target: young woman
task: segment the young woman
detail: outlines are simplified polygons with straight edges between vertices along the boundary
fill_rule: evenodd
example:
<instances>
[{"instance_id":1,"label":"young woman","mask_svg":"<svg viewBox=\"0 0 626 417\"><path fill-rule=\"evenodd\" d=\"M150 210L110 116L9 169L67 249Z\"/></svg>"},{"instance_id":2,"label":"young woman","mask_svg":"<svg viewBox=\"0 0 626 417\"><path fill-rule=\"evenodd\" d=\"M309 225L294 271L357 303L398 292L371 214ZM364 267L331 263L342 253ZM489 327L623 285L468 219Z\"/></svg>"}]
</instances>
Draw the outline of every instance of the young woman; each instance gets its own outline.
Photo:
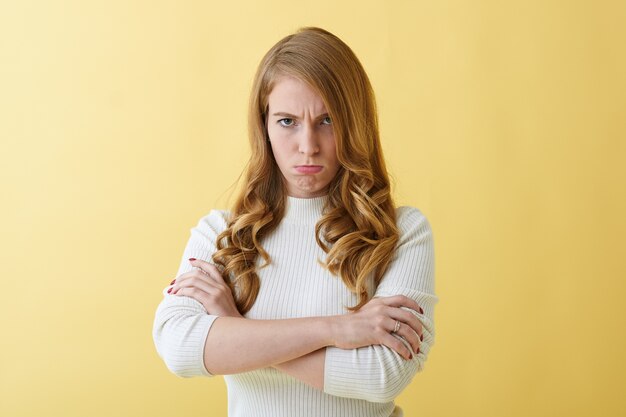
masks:
<instances>
[{"instance_id":1,"label":"young woman","mask_svg":"<svg viewBox=\"0 0 626 417\"><path fill-rule=\"evenodd\" d=\"M351 49L336 36L320 28L306 27L281 40L269 50L258 67L250 96L249 131L252 153L245 174L245 184L231 211L212 210L193 227L176 278L163 291L164 297L157 309L153 331L157 351L172 372L182 377L224 375L228 387L229 417L369 416L402 416L402 410L393 401L423 366L434 339L434 254L431 228L425 216L415 207L394 207L380 143L374 94L366 73Z\"/></svg>"}]
</instances>

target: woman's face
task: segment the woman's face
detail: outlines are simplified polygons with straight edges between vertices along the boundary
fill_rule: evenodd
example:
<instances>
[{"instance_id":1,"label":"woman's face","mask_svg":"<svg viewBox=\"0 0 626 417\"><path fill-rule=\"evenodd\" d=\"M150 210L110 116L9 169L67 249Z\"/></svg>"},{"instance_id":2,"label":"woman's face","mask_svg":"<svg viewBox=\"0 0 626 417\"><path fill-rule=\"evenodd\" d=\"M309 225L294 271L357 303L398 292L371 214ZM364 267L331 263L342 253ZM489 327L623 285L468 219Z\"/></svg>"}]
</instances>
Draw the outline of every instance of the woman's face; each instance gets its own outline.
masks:
<instances>
[{"instance_id":1,"label":"woman's face","mask_svg":"<svg viewBox=\"0 0 626 417\"><path fill-rule=\"evenodd\" d=\"M310 198L325 195L329 184L340 167L336 154L336 148L333 128L322 98L304 82L291 76L282 76L277 79L268 99L267 131L275 159L286 183L288 196L302 198Z\"/></svg>"}]
</instances>

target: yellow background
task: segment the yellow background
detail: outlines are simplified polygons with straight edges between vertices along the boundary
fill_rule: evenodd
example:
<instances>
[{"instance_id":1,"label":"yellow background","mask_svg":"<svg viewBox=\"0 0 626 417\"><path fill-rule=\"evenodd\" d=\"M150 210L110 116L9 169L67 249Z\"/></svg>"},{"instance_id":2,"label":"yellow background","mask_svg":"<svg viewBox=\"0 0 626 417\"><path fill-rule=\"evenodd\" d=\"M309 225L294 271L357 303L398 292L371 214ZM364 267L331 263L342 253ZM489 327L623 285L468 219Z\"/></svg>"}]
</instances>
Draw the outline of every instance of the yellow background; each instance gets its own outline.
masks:
<instances>
[{"instance_id":1,"label":"yellow background","mask_svg":"<svg viewBox=\"0 0 626 417\"><path fill-rule=\"evenodd\" d=\"M397 400L409 416L623 416L626 412L625 260L626 118L626 3L622 1L315 1L311 2L107 1L17 1L0 5L0 77L1 269L0 416L226 416L226 392L223 379L181 379L169 373L154 349L151 334L152 319L164 286L173 278L191 227L213 207L224 208L247 158L246 105L254 70L264 53L282 37L307 24L324 27L348 42L367 69L378 98L383 143L399 203L419 207L431 221L435 240L437 292L441 300L436 310L437 338L425 368Z\"/></svg>"}]
</instances>

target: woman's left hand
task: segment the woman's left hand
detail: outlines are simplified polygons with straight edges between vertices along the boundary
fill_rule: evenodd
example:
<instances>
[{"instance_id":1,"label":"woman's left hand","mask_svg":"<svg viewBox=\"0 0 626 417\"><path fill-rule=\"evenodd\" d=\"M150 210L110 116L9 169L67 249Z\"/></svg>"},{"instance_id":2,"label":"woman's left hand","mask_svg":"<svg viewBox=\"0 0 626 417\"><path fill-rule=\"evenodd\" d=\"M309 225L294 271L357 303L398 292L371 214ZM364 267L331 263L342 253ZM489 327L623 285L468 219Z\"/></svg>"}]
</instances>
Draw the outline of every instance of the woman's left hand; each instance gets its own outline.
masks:
<instances>
[{"instance_id":1,"label":"woman's left hand","mask_svg":"<svg viewBox=\"0 0 626 417\"><path fill-rule=\"evenodd\" d=\"M209 314L218 316L243 317L239 312L236 306L233 295L229 287L225 282L219 270L211 263L198 259L190 260L191 265L198 268L185 273L176 278L168 292L173 295L190 297L201 303L205 308Z\"/></svg>"}]
</instances>

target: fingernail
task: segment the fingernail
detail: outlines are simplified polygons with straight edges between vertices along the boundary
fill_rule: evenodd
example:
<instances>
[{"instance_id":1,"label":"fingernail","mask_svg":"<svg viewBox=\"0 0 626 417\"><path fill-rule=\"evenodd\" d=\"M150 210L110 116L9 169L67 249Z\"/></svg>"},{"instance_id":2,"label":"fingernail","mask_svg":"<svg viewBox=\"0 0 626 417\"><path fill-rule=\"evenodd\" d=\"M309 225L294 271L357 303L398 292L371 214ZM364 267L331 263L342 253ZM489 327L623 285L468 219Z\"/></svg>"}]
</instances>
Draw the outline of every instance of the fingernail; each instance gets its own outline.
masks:
<instances>
[{"instance_id":1,"label":"fingernail","mask_svg":"<svg viewBox=\"0 0 626 417\"><path fill-rule=\"evenodd\" d=\"M420 341L423 341L423 335L420 335Z\"/></svg>"},{"instance_id":2,"label":"fingernail","mask_svg":"<svg viewBox=\"0 0 626 417\"><path fill-rule=\"evenodd\" d=\"M197 259L195 258L189 258L189 261L194 261Z\"/></svg>"},{"instance_id":3,"label":"fingernail","mask_svg":"<svg viewBox=\"0 0 626 417\"><path fill-rule=\"evenodd\" d=\"M423 314L423 310L420 306L420 313Z\"/></svg>"},{"instance_id":4,"label":"fingernail","mask_svg":"<svg viewBox=\"0 0 626 417\"><path fill-rule=\"evenodd\" d=\"M171 292L173 288L173 287L167 290L169 291L166 292L170 293L171 293Z\"/></svg>"},{"instance_id":5,"label":"fingernail","mask_svg":"<svg viewBox=\"0 0 626 417\"><path fill-rule=\"evenodd\" d=\"M413 355L411 354L410 353L409 359L413 359Z\"/></svg>"},{"instance_id":6,"label":"fingernail","mask_svg":"<svg viewBox=\"0 0 626 417\"><path fill-rule=\"evenodd\" d=\"M171 281L170 285L173 285L175 283L176 279L175 279Z\"/></svg>"},{"instance_id":7,"label":"fingernail","mask_svg":"<svg viewBox=\"0 0 626 417\"><path fill-rule=\"evenodd\" d=\"M420 352L420 348L418 348L416 352L416 354L419 354Z\"/></svg>"}]
</instances>

